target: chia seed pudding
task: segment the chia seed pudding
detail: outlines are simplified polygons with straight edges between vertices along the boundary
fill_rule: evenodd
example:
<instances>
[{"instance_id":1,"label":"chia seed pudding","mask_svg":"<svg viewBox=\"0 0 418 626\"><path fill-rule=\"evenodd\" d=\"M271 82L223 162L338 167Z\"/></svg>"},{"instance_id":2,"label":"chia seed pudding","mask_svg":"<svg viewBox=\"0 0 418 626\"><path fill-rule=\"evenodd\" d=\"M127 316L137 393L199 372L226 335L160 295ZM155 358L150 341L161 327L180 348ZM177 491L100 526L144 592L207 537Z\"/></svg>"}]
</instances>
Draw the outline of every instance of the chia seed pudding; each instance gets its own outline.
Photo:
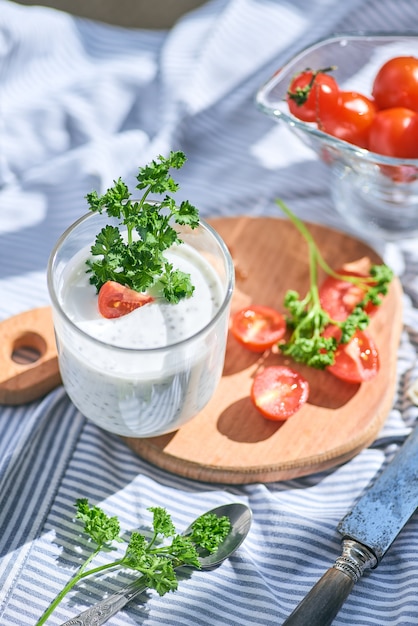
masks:
<instances>
[{"instance_id":1,"label":"chia seed pudding","mask_svg":"<svg viewBox=\"0 0 418 626\"><path fill-rule=\"evenodd\" d=\"M48 279L53 303L54 320L61 375L67 393L82 414L104 429L123 436L140 437L157 436L177 429L201 411L213 395L222 373L226 341L229 303L232 292L233 275L232 264L225 249L214 264L212 244L208 246L209 252L196 250L193 243L194 232L191 245L184 243L166 251L165 256L174 267L190 274L195 289L192 296L172 305L160 297L126 315L112 320L103 318L98 311L96 290L89 282L86 266L90 245L85 245L74 254L74 240L65 254L65 259L59 259L60 247L66 248L65 234L51 257ZM206 228L205 236L215 236Z\"/></svg>"}]
</instances>

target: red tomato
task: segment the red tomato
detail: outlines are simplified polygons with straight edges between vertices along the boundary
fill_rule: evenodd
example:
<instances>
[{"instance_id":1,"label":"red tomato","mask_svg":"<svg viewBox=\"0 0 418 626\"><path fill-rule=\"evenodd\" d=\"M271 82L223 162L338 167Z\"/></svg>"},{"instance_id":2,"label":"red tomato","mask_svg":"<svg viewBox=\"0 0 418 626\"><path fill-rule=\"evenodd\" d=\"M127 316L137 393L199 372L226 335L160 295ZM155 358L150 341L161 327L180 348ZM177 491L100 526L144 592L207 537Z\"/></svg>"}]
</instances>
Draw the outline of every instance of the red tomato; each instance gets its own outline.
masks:
<instances>
[{"instance_id":1,"label":"red tomato","mask_svg":"<svg viewBox=\"0 0 418 626\"><path fill-rule=\"evenodd\" d=\"M391 157L406 158L418 158L418 113L406 108L398 107L382 110L377 112L370 127L369 138L369 149L374 152Z\"/></svg>"},{"instance_id":2,"label":"red tomato","mask_svg":"<svg viewBox=\"0 0 418 626\"><path fill-rule=\"evenodd\" d=\"M351 340L346 344L339 345L335 354L335 363L325 369L338 378L350 383L360 383L369 381L377 375L380 366L378 350L368 332L357 330ZM334 326L329 326L324 333L327 336L339 336L340 330Z\"/></svg>"},{"instance_id":3,"label":"red tomato","mask_svg":"<svg viewBox=\"0 0 418 626\"><path fill-rule=\"evenodd\" d=\"M372 94L378 108L385 109L396 107L401 107L411 109L418 112L418 58L411 56L401 56L390 59L381 67L376 76L373 85Z\"/></svg>"},{"instance_id":4,"label":"red tomato","mask_svg":"<svg viewBox=\"0 0 418 626\"><path fill-rule=\"evenodd\" d=\"M106 318L115 318L123 316L144 305L153 301L155 299L147 294L140 293L114 281L107 281L100 289L98 297L98 306L100 314Z\"/></svg>"},{"instance_id":5,"label":"red tomato","mask_svg":"<svg viewBox=\"0 0 418 626\"><path fill-rule=\"evenodd\" d=\"M294 77L289 87L287 94L287 100L289 109L292 114L299 119L309 122L317 122L321 117L321 111L332 106L338 101L339 88L335 79L327 73L320 71L305 70Z\"/></svg>"},{"instance_id":6,"label":"red tomato","mask_svg":"<svg viewBox=\"0 0 418 626\"><path fill-rule=\"evenodd\" d=\"M408 165L404 164L399 166L395 165L380 165L379 168L382 174L396 182L409 183L415 181L418 177L418 173L417 168L413 165Z\"/></svg>"},{"instance_id":7,"label":"red tomato","mask_svg":"<svg viewBox=\"0 0 418 626\"><path fill-rule=\"evenodd\" d=\"M350 282L335 278L331 276L327 276L319 290L319 295L322 308L328 313L333 320L340 321L345 320L355 307L364 297L365 291L358 286ZM352 271L348 271L343 268L339 268L335 273L348 276L364 276L363 274ZM379 307L370 302L365 306L365 311L368 315L372 315Z\"/></svg>"},{"instance_id":8,"label":"red tomato","mask_svg":"<svg viewBox=\"0 0 418 626\"><path fill-rule=\"evenodd\" d=\"M369 129L375 115L376 109L375 105L372 100L357 92L341 91L339 95L337 106L331 110L325 111L321 118L320 129L327 133L340 139L364 148L368 148L368 139Z\"/></svg>"},{"instance_id":9,"label":"red tomato","mask_svg":"<svg viewBox=\"0 0 418 626\"><path fill-rule=\"evenodd\" d=\"M307 400L309 395L309 384L300 374L288 367L282 366L271 366L266 368L255 376L251 390L251 399L255 406L265 418L275 421L281 421L285 420L298 411Z\"/></svg>"},{"instance_id":10,"label":"red tomato","mask_svg":"<svg viewBox=\"0 0 418 626\"><path fill-rule=\"evenodd\" d=\"M284 336L286 329L286 324L284 316L274 309L266 306L254 305L242 309L233 315L231 322L231 331L234 337L243 345L250 350L256 352L262 352L270 348L280 340Z\"/></svg>"}]
</instances>

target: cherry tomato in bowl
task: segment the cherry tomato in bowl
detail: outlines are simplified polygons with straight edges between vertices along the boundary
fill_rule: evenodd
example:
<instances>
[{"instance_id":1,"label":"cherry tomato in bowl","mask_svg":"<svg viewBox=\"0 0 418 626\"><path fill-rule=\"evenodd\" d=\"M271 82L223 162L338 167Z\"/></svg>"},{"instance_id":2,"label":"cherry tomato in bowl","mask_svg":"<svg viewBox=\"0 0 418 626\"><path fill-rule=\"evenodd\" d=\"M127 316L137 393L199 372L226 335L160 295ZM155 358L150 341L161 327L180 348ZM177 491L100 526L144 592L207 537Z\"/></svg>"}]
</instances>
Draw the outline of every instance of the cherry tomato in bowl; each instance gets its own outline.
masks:
<instances>
[{"instance_id":1,"label":"cherry tomato in bowl","mask_svg":"<svg viewBox=\"0 0 418 626\"><path fill-rule=\"evenodd\" d=\"M254 405L265 418L274 421L282 421L286 420L299 410L308 400L309 392L309 383L297 371L285 366L271 366L266 368L256 375L251 388L251 399Z\"/></svg>"},{"instance_id":2,"label":"cherry tomato in bowl","mask_svg":"<svg viewBox=\"0 0 418 626\"><path fill-rule=\"evenodd\" d=\"M254 305L244 308L233 315L231 321L231 332L235 339L245 347L254 352L263 352L271 347L282 339L286 331L286 322L284 317L281 313L270 307L261 305Z\"/></svg>"},{"instance_id":3,"label":"cherry tomato in bowl","mask_svg":"<svg viewBox=\"0 0 418 626\"><path fill-rule=\"evenodd\" d=\"M322 112L335 105L338 99L339 89L336 80L325 71L313 71L308 69L294 76L289 86L286 99L288 104L289 110L294 116L303 121L310 122L318 122L321 118Z\"/></svg>"},{"instance_id":4,"label":"cherry tomato in bowl","mask_svg":"<svg viewBox=\"0 0 418 626\"><path fill-rule=\"evenodd\" d=\"M350 383L361 383L371 381L377 374L380 367L380 363L378 350L371 336L365 331L357 330L351 340L346 344L339 344L336 351L334 364L326 368L328 372L340 379ZM335 336L337 339L341 331L337 326L329 326L325 332L325 336Z\"/></svg>"},{"instance_id":5,"label":"cherry tomato in bowl","mask_svg":"<svg viewBox=\"0 0 418 626\"><path fill-rule=\"evenodd\" d=\"M369 135L369 149L373 152L387 156L401 158L413 159L418 157L418 113L410 109L402 107L394 107L377 112L370 126Z\"/></svg>"},{"instance_id":6,"label":"cherry tomato in bowl","mask_svg":"<svg viewBox=\"0 0 418 626\"><path fill-rule=\"evenodd\" d=\"M401 107L411 109L418 112L418 58L411 56L398 56L390 59L381 66L374 79L372 90L372 94L378 109L387 109L395 107Z\"/></svg>"},{"instance_id":7,"label":"cherry tomato in bowl","mask_svg":"<svg viewBox=\"0 0 418 626\"><path fill-rule=\"evenodd\" d=\"M368 143L369 129L375 116L376 110L374 102L366 96L360 93L352 91L340 91L338 100L335 106L325 111L321 118L320 129L325 132L339 139L363 148L368 148Z\"/></svg>"},{"instance_id":8,"label":"cherry tomato in bowl","mask_svg":"<svg viewBox=\"0 0 418 626\"><path fill-rule=\"evenodd\" d=\"M100 314L104 317L109 319L121 317L146 304L151 302L155 299L148 294L140 293L130 288L113 281L107 281L100 289L98 297L98 306Z\"/></svg>"}]
</instances>

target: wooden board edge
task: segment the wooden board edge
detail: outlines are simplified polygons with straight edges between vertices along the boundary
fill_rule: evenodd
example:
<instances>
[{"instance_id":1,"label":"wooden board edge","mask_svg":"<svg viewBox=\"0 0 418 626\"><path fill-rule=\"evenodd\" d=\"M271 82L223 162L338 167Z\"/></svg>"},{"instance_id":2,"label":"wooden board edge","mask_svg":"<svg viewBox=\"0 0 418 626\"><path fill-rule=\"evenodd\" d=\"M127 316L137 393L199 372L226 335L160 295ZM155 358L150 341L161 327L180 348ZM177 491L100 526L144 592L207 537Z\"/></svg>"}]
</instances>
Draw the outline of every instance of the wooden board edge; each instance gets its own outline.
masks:
<instances>
[{"instance_id":1,"label":"wooden board edge","mask_svg":"<svg viewBox=\"0 0 418 626\"><path fill-rule=\"evenodd\" d=\"M126 437L121 438L138 456L156 466L171 473L200 482L208 482L226 484L244 484L265 483L289 480L327 470L340 465L350 460L374 441L386 421L387 414L393 402L389 400L376 417L370 424L366 432L355 441L351 442L350 451L344 445L317 456L268 466L249 466L245 468L237 468L222 466L201 465L196 462L174 456L161 450L159 446L145 440ZM392 392L396 386L394 382Z\"/></svg>"}]
</instances>

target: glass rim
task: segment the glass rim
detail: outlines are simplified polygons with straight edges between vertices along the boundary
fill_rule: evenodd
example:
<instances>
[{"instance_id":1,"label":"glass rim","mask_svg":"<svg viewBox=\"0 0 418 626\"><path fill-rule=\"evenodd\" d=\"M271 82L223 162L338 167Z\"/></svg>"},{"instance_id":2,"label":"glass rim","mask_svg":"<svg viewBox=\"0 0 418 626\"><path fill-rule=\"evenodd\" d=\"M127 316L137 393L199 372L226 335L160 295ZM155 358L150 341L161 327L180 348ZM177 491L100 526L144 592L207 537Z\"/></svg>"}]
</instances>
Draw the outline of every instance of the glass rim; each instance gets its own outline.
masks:
<instances>
[{"instance_id":1,"label":"glass rim","mask_svg":"<svg viewBox=\"0 0 418 626\"><path fill-rule=\"evenodd\" d=\"M47 286L54 309L73 330L94 344L103 349L109 349L125 354L134 354L141 353L154 354L163 353L169 350L183 346L193 342L201 336L208 332L218 321L222 317L232 298L235 282L235 271L231 255L229 250L219 233L205 220L199 218L199 226L210 233L222 251L225 261L227 280L226 288L221 305L209 322L196 332L189 336L179 341L162 346L144 348L119 346L105 342L91 335L77 325L67 314L61 305L54 286L53 271L58 252L71 233L81 224L91 218L96 217L101 214L89 212L80 217L67 228L57 240L50 254L47 265Z\"/></svg>"}]
</instances>

